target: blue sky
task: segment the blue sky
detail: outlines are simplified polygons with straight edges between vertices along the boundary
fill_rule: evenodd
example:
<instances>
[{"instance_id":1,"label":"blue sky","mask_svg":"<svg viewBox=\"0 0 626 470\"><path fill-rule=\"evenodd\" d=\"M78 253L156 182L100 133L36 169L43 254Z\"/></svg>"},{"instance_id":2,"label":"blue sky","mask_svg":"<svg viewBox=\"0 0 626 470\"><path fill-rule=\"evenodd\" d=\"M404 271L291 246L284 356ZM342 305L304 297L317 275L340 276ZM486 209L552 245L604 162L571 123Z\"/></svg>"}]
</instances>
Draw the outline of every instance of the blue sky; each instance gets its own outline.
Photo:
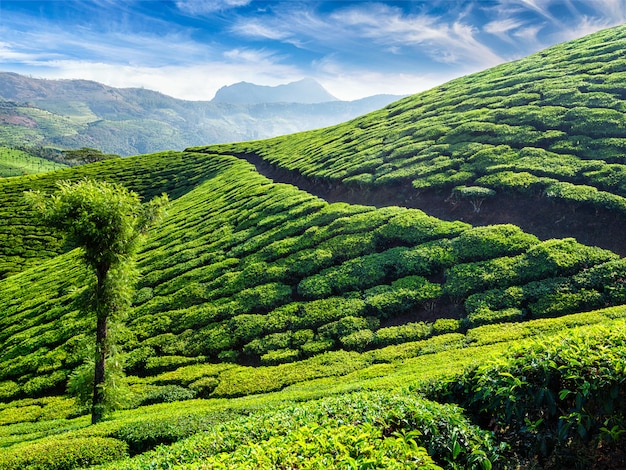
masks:
<instances>
[{"instance_id":1,"label":"blue sky","mask_svg":"<svg viewBox=\"0 0 626 470\"><path fill-rule=\"evenodd\" d=\"M418 92L457 77L531 54L548 46L626 22L626 0L442 0L379 2L354 1L156 0L0 0L0 71L11 71L44 78L79 78L95 80L112 86L150 88L182 99L209 100L221 86L243 81L266 85L276 85L308 77L314 78L339 99L349 100L380 93L408 94Z\"/></svg>"}]
</instances>

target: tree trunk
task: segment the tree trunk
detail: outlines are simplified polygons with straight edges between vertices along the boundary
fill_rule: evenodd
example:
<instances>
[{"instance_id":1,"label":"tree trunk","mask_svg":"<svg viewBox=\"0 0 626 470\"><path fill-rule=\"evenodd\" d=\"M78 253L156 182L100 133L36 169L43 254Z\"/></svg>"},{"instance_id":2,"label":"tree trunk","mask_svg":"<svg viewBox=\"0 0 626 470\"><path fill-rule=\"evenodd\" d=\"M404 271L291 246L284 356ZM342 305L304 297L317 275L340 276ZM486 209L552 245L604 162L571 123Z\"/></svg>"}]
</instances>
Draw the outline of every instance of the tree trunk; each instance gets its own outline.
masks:
<instances>
[{"instance_id":1,"label":"tree trunk","mask_svg":"<svg viewBox=\"0 0 626 470\"><path fill-rule=\"evenodd\" d=\"M104 307L103 297L104 297L106 275L108 270L105 268L97 269L96 304L96 314L97 318L96 335L96 350L94 380L92 408L92 424L95 424L103 418L105 401L104 391L105 377L105 361L108 353L107 332L107 321L108 313Z\"/></svg>"}]
</instances>

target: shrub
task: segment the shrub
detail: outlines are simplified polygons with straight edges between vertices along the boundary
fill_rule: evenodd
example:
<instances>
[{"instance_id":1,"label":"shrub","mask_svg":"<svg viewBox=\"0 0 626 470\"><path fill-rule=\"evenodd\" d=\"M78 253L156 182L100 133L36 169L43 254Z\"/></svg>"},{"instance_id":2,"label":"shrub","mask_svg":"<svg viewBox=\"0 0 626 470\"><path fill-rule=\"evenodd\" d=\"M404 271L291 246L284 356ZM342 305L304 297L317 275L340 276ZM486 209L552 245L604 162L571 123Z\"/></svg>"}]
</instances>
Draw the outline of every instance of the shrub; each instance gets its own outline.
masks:
<instances>
[{"instance_id":1,"label":"shrub","mask_svg":"<svg viewBox=\"0 0 626 470\"><path fill-rule=\"evenodd\" d=\"M244 353L252 355L261 355L268 352L268 351L290 347L293 335L292 331L285 331L287 332L282 332L270 334L264 337L255 339L249 343L245 345L243 349Z\"/></svg>"},{"instance_id":2,"label":"shrub","mask_svg":"<svg viewBox=\"0 0 626 470\"><path fill-rule=\"evenodd\" d=\"M614 320L612 324L590 327L536 340L524 347L517 346L504 358L492 363L476 366L461 376L439 383L439 392L435 395L459 403L479 420L494 421L498 437L509 443L517 454L524 459L538 460L539 465L550 463L554 469L578 466L600 447L620 445L617 441L625 426L626 402L624 398L626 391L626 325L623 320Z\"/></svg>"},{"instance_id":3,"label":"shrub","mask_svg":"<svg viewBox=\"0 0 626 470\"><path fill-rule=\"evenodd\" d=\"M312 340L307 342L301 346L302 353L308 356L313 356L332 349L335 345L335 341L331 339L322 339L320 340Z\"/></svg>"},{"instance_id":4,"label":"shrub","mask_svg":"<svg viewBox=\"0 0 626 470\"><path fill-rule=\"evenodd\" d=\"M128 446L129 453L133 455L145 452L159 445L168 445L197 433L209 429L215 424L229 421L236 415L228 412L219 412L215 413L191 414L179 414L172 416L149 418L138 421L124 423L113 435L117 439L125 442Z\"/></svg>"},{"instance_id":5,"label":"shrub","mask_svg":"<svg viewBox=\"0 0 626 470\"><path fill-rule=\"evenodd\" d=\"M488 308L481 308L474 311L466 317L469 327L474 327L482 325L506 322L513 322L522 320L524 316L522 309L510 308L495 311Z\"/></svg>"},{"instance_id":6,"label":"shrub","mask_svg":"<svg viewBox=\"0 0 626 470\"><path fill-rule=\"evenodd\" d=\"M328 338L337 340L341 337L345 336L362 329L368 329L375 325L377 326L377 322L372 323L374 319L370 319L362 317L347 316L342 318L339 320L329 323L318 328L318 336L322 339Z\"/></svg>"},{"instance_id":7,"label":"shrub","mask_svg":"<svg viewBox=\"0 0 626 470\"><path fill-rule=\"evenodd\" d=\"M157 357L151 357L147 359L145 369L149 370L151 374L157 373L169 370L173 370L183 366L195 363L200 362L204 359L202 356L197 357L175 356L161 356Z\"/></svg>"},{"instance_id":8,"label":"shrub","mask_svg":"<svg viewBox=\"0 0 626 470\"><path fill-rule=\"evenodd\" d=\"M167 403L192 399L195 398L195 392L187 388L176 385L166 385L164 386L152 386L148 387L147 393L145 393L141 401L140 405L146 405L158 403Z\"/></svg>"},{"instance_id":9,"label":"shrub","mask_svg":"<svg viewBox=\"0 0 626 470\"><path fill-rule=\"evenodd\" d=\"M361 316L365 313L366 305L364 301L358 298L330 297L331 298L322 299L304 303L302 305L302 313L297 317L293 318L292 328L297 329L310 328L314 328L345 317L352 316L354 317Z\"/></svg>"},{"instance_id":10,"label":"shrub","mask_svg":"<svg viewBox=\"0 0 626 470\"><path fill-rule=\"evenodd\" d=\"M195 395L201 398L208 398L209 396L217 386L219 384L219 380L215 377L204 377L193 382L189 385L189 389L193 391Z\"/></svg>"},{"instance_id":11,"label":"shrub","mask_svg":"<svg viewBox=\"0 0 626 470\"><path fill-rule=\"evenodd\" d=\"M340 338L340 342L345 348L349 350L353 350L362 351L366 349L373 343L374 339L374 333L369 329L362 329L349 334Z\"/></svg>"},{"instance_id":12,"label":"shrub","mask_svg":"<svg viewBox=\"0 0 626 470\"><path fill-rule=\"evenodd\" d=\"M417 307L426 300L437 298L441 295L441 285L432 283L420 276L408 276L395 281L389 286L378 286L365 291L365 301L372 313L378 317L383 318L391 317L408 312Z\"/></svg>"},{"instance_id":13,"label":"shrub","mask_svg":"<svg viewBox=\"0 0 626 470\"><path fill-rule=\"evenodd\" d=\"M347 468L381 468L431 470L442 470L432 460L425 449L417 445L412 434L394 437L385 437L382 430L370 424L361 424L354 426L341 425L330 427L312 423L292 431L285 435L275 436L262 441L244 444L231 453L223 453L209 458L196 468L206 470L215 468L228 469L255 468L292 468L337 470Z\"/></svg>"},{"instance_id":14,"label":"shrub","mask_svg":"<svg viewBox=\"0 0 626 470\"><path fill-rule=\"evenodd\" d=\"M299 357L301 351L288 348L283 348L269 351L261 356L261 363L265 365L275 365L284 363L295 362Z\"/></svg>"},{"instance_id":15,"label":"shrub","mask_svg":"<svg viewBox=\"0 0 626 470\"><path fill-rule=\"evenodd\" d=\"M479 213L482 205L485 199L495 197L496 191L492 189L478 186L458 186L453 189L451 196L452 199L462 200L466 200L470 202L473 208L474 212Z\"/></svg>"},{"instance_id":16,"label":"shrub","mask_svg":"<svg viewBox=\"0 0 626 470\"><path fill-rule=\"evenodd\" d=\"M383 225L375 231L376 239L376 243L380 246L387 246L397 244L414 245L418 245L428 241L440 238L446 238L455 236L470 228L470 225L460 222L446 222L427 215L419 210L413 209L409 209L390 219L387 224Z\"/></svg>"},{"instance_id":17,"label":"shrub","mask_svg":"<svg viewBox=\"0 0 626 470\"><path fill-rule=\"evenodd\" d=\"M433 335L436 335L448 333L453 333L458 331L461 325L461 321L456 319L448 319L440 318L435 321L432 326L432 331Z\"/></svg>"},{"instance_id":18,"label":"shrub","mask_svg":"<svg viewBox=\"0 0 626 470\"><path fill-rule=\"evenodd\" d=\"M424 322L419 322L415 323L409 323L402 325L383 328L376 331L374 335L374 343L378 346L385 346L394 344L398 344L415 341L426 338L432 334L432 325Z\"/></svg>"},{"instance_id":19,"label":"shrub","mask_svg":"<svg viewBox=\"0 0 626 470\"><path fill-rule=\"evenodd\" d=\"M297 291L302 297L309 299L319 299L330 296L332 292L332 288L328 280L323 276L318 274L304 279L298 284Z\"/></svg>"},{"instance_id":20,"label":"shrub","mask_svg":"<svg viewBox=\"0 0 626 470\"><path fill-rule=\"evenodd\" d=\"M12 399L20 393L20 387L15 382L11 381L4 381L0 383L0 402L7 401Z\"/></svg>"},{"instance_id":21,"label":"shrub","mask_svg":"<svg viewBox=\"0 0 626 470\"><path fill-rule=\"evenodd\" d=\"M462 262L490 259L505 256L509 256L521 253L527 250L531 247L539 243L538 237L524 232L519 227L510 224L494 225L473 228L462 233L451 242L457 258Z\"/></svg>"},{"instance_id":22,"label":"shrub","mask_svg":"<svg viewBox=\"0 0 626 470\"><path fill-rule=\"evenodd\" d=\"M35 443L22 445L0 451L0 467L4 470L22 470L26 469L39 470L68 470L103 464L121 459L127 456L127 444L120 440L107 437L87 437L65 438L56 436Z\"/></svg>"},{"instance_id":23,"label":"shrub","mask_svg":"<svg viewBox=\"0 0 626 470\"><path fill-rule=\"evenodd\" d=\"M528 307L533 317L537 318L542 317L549 317L585 311L600 307L604 305L605 300L602 294L594 290L584 289L576 292L556 292L547 294L538 299L536 302L530 303Z\"/></svg>"}]
</instances>

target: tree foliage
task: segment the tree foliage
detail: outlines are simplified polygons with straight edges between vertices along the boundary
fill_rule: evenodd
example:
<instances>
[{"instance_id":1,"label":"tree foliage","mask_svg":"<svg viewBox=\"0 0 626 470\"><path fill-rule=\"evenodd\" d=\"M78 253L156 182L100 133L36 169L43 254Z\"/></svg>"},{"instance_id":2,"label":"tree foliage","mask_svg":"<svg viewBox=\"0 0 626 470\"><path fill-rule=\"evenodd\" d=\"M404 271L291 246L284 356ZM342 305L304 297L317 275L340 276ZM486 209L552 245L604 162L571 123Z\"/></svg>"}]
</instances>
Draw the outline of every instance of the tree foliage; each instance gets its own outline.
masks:
<instances>
[{"instance_id":1,"label":"tree foliage","mask_svg":"<svg viewBox=\"0 0 626 470\"><path fill-rule=\"evenodd\" d=\"M97 149L88 147L83 147L79 149L69 150L62 151L64 158L68 161L77 164L86 164L116 158L120 158L120 156L116 154L106 154Z\"/></svg>"},{"instance_id":2,"label":"tree foliage","mask_svg":"<svg viewBox=\"0 0 626 470\"><path fill-rule=\"evenodd\" d=\"M132 286L136 273L134 269L134 256L147 229L161 217L168 199L166 195L155 198L146 204L142 204L138 195L120 185L86 179L75 183L65 181L58 183L59 192L49 198L39 193L31 192L26 194L40 214L45 224L64 233L70 243L82 249L84 261L96 276L96 282L91 295L83 306L85 313L95 313L97 321L96 338L95 369L93 385L92 422L95 423L101 419L106 408L112 401L107 389L105 364L115 357L116 349L108 331L113 329L108 321L121 321L132 300ZM108 383L113 386L115 381L111 379Z\"/></svg>"}]
</instances>

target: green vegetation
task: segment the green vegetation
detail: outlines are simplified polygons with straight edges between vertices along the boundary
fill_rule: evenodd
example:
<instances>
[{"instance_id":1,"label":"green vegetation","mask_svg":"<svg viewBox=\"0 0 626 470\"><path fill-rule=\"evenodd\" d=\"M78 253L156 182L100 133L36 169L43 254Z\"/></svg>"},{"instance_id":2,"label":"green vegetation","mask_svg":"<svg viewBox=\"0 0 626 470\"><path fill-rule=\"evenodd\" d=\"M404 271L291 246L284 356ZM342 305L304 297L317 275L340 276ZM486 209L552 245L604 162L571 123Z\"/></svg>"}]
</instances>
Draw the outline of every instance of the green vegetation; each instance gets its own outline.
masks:
<instances>
[{"instance_id":1,"label":"green vegetation","mask_svg":"<svg viewBox=\"0 0 626 470\"><path fill-rule=\"evenodd\" d=\"M39 173L61 169L66 167L67 165L51 161L31 155L21 150L4 147L0 147L0 177L20 176L22 175Z\"/></svg>"},{"instance_id":2,"label":"green vegetation","mask_svg":"<svg viewBox=\"0 0 626 470\"><path fill-rule=\"evenodd\" d=\"M400 184L410 185L413 190L401 190L399 203L427 190L436 191L442 201L465 204L477 213L483 198L488 197L496 201L505 194L529 198L540 197L536 204L549 204L553 200L562 200L573 207L584 206L626 215L626 165L624 150L626 98L622 87L626 66L621 53L626 47L626 27L620 26L574 41L555 46L537 54L450 82L426 92L403 99L382 109L337 126L258 142L236 144L222 147L224 153L259 156L278 167L297 171L305 176L327 184L341 184L354 188L388 188L397 192ZM216 152L215 146L206 150Z\"/></svg>"},{"instance_id":3,"label":"green vegetation","mask_svg":"<svg viewBox=\"0 0 626 470\"><path fill-rule=\"evenodd\" d=\"M134 259L140 243L150 226L160 219L168 200L166 195L153 199L143 206L137 194L121 186L86 179L76 183L60 182L58 193L48 197L36 192L27 193L28 198L41 216L41 220L48 226L61 231L68 241L81 249L84 262L97 278L86 302L81 306L84 315L95 314L96 322L96 337L94 361L94 374L90 387L93 391L92 408L92 423L100 422L106 409L113 406L113 391L116 385L114 375L121 375L121 371L115 371L118 361L115 340L109 332L116 329L115 322L122 322L132 301L135 272Z\"/></svg>"},{"instance_id":4,"label":"green vegetation","mask_svg":"<svg viewBox=\"0 0 626 470\"><path fill-rule=\"evenodd\" d=\"M574 152L566 143L587 138L596 141L619 138L620 123L591 126L599 110L620 110L622 95L613 90L608 98L584 87L614 83L619 72L626 28L621 27L551 49L538 56L467 77L338 127L279 139L104 161L52 173L0 180L0 186L0 260L0 468L76 468L97 463L102 469L215 468L380 468L610 468L619 464L626 444L625 400L626 396L626 261L611 251L579 243L569 236L543 240L511 224L473 226L461 221L442 221L415 209L330 203L289 185L271 182L240 156L256 154L322 183L342 180L354 192L395 182L415 192L427 190L482 213L507 190L545 203L555 197L575 207L622 199L617 187L591 185L603 174L619 181L620 156L605 149L593 160ZM81 262L81 254L40 224L23 191L52 192L58 179L77 181L87 177L124 185L148 202L165 191L172 198L168 213L138 254L139 279L125 327L116 333L127 372L128 390L123 409L94 425L66 390L96 335L95 325L80 313L93 275ZM536 99L553 108L570 98L577 102L567 129L544 108L545 128L521 120L489 119ZM562 90L578 79L584 86L569 94ZM99 445L104 452L84 451Z\"/></svg>"}]
</instances>

